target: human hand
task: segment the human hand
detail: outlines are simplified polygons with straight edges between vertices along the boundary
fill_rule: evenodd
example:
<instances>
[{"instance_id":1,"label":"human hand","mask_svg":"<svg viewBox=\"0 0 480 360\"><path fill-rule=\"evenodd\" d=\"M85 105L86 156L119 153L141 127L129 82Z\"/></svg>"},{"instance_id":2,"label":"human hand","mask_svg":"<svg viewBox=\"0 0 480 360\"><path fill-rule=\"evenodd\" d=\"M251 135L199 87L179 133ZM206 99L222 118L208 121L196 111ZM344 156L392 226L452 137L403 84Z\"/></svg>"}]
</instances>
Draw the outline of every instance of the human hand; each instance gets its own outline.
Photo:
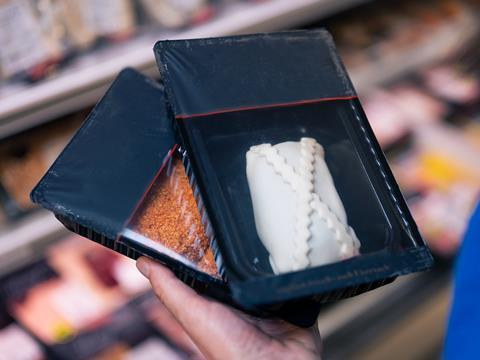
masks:
<instances>
[{"instance_id":1,"label":"human hand","mask_svg":"<svg viewBox=\"0 0 480 360\"><path fill-rule=\"evenodd\" d=\"M320 338L317 328L307 329L299 328L280 320L271 320L255 318L218 302L204 298L179 280L175 276L171 271L156 262L142 256L137 262L137 266L141 273L149 279L155 293L175 320L178 322L195 346L191 348L198 356L212 359L318 359L320 355Z\"/></svg>"}]
</instances>

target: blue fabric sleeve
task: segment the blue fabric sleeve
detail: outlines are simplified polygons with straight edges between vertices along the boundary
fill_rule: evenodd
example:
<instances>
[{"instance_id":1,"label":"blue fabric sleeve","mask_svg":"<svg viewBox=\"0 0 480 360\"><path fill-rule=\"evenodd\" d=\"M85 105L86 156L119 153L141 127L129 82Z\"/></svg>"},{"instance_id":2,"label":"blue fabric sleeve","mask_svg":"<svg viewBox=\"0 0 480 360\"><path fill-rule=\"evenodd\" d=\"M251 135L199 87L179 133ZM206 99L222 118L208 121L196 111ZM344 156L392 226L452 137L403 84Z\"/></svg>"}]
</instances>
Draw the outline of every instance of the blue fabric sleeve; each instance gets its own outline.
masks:
<instances>
[{"instance_id":1,"label":"blue fabric sleeve","mask_svg":"<svg viewBox=\"0 0 480 360\"><path fill-rule=\"evenodd\" d=\"M444 357L446 360L453 359L480 359L480 203L476 209L470 221L469 227L465 236L461 251L456 263L455 285L453 297L453 302L447 332L444 351Z\"/></svg>"}]
</instances>

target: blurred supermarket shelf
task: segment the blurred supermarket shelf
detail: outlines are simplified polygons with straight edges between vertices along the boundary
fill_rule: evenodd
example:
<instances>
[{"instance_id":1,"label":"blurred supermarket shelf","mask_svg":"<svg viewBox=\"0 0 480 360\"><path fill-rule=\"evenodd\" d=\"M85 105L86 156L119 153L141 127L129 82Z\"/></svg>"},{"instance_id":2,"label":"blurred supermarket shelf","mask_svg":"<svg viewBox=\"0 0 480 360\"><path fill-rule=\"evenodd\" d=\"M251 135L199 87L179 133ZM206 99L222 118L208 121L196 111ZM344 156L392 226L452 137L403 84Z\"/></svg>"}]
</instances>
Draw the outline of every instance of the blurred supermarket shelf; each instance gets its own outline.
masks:
<instances>
[{"instance_id":1,"label":"blurred supermarket shelf","mask_svg":"<svg viewBox=\"0 0 480 360\"><path fill-rule=\"evenodd\" d=\"M359 358L380 359L392 356L393 345L404 358L418 359L437 358L440 353L444 335L445 323L450 305L451 283L451 271L448 265L439 267L430 272L410 275L399 278L394 282L378 289L338 303L320 314L318 324L324 347L324 357L330 359ZM414 346L420 342L422 346Z\"/></svg>"},{"instance_id":2,"label":"blurred supermarket shelf","mask_svg":"<svg viewBox=\"0 0 480 360\"><path fill-rule=\"evenodd\" d=\"M397 293L402 292L413 285L421 274L415 274L398 278L392 283L375 290L363 294L337 303L330 309L322 313L317 322L322 338L328 338L344 327L348 326L350 322L360 317L369 309L374 308L388 300Z\"/></svg>"},{"instance_id":3,"label":"blurred supermarket shelf","mask_svg":"<svg viewBox=\"0 0 480 360\"><path fill-rule=\"evenodd\" d=\"M152 49L155 41L161 39L195 38L256 32L271 31L293 27L366 1L366 0L273 0L265 2L233 4L222 11L218 17L209 22L181 32L159 33L144 34L131 41L104 49L82 57L54 77L34 85L15 85L0 88L0 138L4 138L57 117L86 107L95 103L121 69L128 66L134 67L151 75L157 74Z\"/></svg>"},{"instance_id":4,"label":"blurred supermarket shelf","mask_svg":"<svg viewBox=\"0 0 480 360\"><path fill-rule=\"evenodd\" d=\"M358 93L366 92L374 87L400 77L422 66L443 60L455 54L467 44L478 32L479 28L478 17L473 13L468 13L456 21L453 21L428 34L428 36L419 36L422 40L417 44L411 47L405 51L405 47L398 50L383 51L380 49L371 49L368 51L383 53L376 60L372 60L363 65L358 68L350 69L350 76Z\"/></svg>"},{"instance_id":5,"label":"blurred supermarket shelf","mask_svg":"<svg viewBox=\"0 0 480 360\"><path fill-rule=\"evenodd\" d=\"M41 210L37 210L14 223L7 226L1 229L0 238L0 276L16 269L43 256L44 254L43 250L51 243L66 234L68 232L55 217L51 213Z\"/></svg>"}]
</instances>

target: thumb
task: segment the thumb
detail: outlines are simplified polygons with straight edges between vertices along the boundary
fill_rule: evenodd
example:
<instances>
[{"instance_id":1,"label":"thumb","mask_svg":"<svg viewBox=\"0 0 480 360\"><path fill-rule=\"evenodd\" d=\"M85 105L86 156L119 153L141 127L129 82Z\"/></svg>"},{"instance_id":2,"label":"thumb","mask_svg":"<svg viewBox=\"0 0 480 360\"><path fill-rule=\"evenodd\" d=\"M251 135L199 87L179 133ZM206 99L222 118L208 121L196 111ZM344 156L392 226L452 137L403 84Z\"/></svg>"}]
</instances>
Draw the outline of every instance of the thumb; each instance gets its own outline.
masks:
<instances>
[{"instance_id":1,"label":"thumb","mask_svg":"<svg viewBox=\"0 0 480 360\"><path fill-rule=\"evenodd\" d=\"M240 317L230 308L217 302L208 300L200 296L193 290L176 278L171 271L150 259L142 257L137 262L137 266L141 273L149 279L155 293L165 306L181 325L203 354L210 358L226 358L233 359L242 354L244 356L257 354L266 350L271 339Z\"/></svg>"}]
</instances>

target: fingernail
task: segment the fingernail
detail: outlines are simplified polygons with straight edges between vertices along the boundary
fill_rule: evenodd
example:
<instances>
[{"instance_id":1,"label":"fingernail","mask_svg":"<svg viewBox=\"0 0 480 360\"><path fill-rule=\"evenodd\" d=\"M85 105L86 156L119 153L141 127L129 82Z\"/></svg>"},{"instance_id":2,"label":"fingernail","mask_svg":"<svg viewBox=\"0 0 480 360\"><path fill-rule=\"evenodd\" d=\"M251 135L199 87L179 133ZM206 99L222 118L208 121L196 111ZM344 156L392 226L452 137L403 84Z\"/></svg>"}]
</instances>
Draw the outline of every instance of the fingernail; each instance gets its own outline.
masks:
<instances>
[{"instance_id":1,"label":"fingernail","mask_svg":"<svg viewBox=\"0 0 480 360\"><path fill-rule=\"evenodd\" d=\"M147 259L143 257L141 257L137 260L136 264L137 268L142 274L143 275L148 278L150 273L150 265Z\"/></svg>"}]
</instances>

